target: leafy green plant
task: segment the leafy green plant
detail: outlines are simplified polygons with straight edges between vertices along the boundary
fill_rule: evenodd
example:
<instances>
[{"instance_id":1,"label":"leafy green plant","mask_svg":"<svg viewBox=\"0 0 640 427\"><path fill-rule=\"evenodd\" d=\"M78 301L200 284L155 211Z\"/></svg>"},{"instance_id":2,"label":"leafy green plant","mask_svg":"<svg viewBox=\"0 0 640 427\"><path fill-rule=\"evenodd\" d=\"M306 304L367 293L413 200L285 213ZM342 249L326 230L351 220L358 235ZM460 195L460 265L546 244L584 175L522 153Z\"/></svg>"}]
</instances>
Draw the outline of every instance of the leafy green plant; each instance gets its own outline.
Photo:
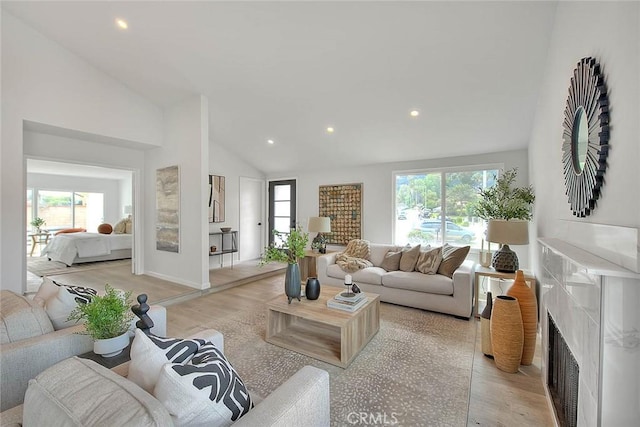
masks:
<instances>
[{"instance_id":1,"label":"leafy green plant","mask_svg":"<svg viewBox=\"0 0 640 427\"><path fill-rule=\"evenodd\" d=\"M535 199L535 197L532 186L516 188L513 187L517 174L517 168L513 168L500 175L494 186L479 191L480 198L474 207L475 215L485 220L498 219L508 220L512 219L525 220L531 220L532 216L531 207Z\"/></svg>"},{"instance_id":2,"label":"leafy green plant","mask_svg":"<svg viewBox=\"0 0 640 427\"><path fill-rule=\"evenodd\" d=\"M279 244L272 244L266 248L260 259L260 266L271 262L285 262L289 264L293 264L297 263L299 259L305 257L305 249L308 243L308 233L304 233L299 225L296 229L291 229L290 233L282 233L275 230L272 233L283 243Z\"/></svg>"},{"instance_id":3,"label":"leafy green plant","mask_svg":"<svg viewBox=\"0 0 640 427\"><path fill-rule=\"evenodd\" d=\"M39 217L36 217L32 222L31 220L30 224L37 229L40 229L42 226L46 225L46 221L43 219Z\"/></svg>"},{"instance_id":4,"label":"leafy green plant","mask_svg":"<svg viewBox=\"0 0 640 427\"><path fill-rule=\"evenodd\" d=\"M121 335L128 330L133 319L134 315L131 309L131 291L124 292L118 291L107 284L105 287L105 295L93 297L90 303L84 304L79 304L71 313L68 320L85 321L86 334L90 335L94 340L113 338Z\"/></svg>"}]
</instances>

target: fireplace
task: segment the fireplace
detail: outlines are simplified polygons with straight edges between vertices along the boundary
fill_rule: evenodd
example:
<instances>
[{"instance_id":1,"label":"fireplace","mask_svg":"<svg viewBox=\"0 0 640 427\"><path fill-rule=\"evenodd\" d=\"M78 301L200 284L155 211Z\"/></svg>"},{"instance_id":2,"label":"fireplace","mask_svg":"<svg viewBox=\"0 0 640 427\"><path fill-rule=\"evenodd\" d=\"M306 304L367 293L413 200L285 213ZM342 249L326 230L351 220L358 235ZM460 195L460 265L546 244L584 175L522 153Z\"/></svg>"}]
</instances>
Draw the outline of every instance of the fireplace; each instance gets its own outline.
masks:
<instances>
[{"instance_id":1,"label":"fireplace","mask_svg":"<svg viewBox=\"0 0 640 427\"><path fill-rule=\"evenodd\" d=\"M578 396L579 378L579 366L562 335L558 329L552 317L548 313L548 352L547 359L548 363L547 384L549 392L558 422L561 427L577 427Z\"/></svg>"},{"instance_id":2,"label":"fireplace","mask_svg":"<svg viewBox=\"0 0 640 427\"><path fill-rule=\"evenodd\" d=\"M563 241L555 238L538 239L541 245L539 277L542 343L542 361L543 381L556 417L559 426L598 427L636 425L640 415L640 313L637 306L640 296L640 274Z\"/></svg>"}]
</instances>

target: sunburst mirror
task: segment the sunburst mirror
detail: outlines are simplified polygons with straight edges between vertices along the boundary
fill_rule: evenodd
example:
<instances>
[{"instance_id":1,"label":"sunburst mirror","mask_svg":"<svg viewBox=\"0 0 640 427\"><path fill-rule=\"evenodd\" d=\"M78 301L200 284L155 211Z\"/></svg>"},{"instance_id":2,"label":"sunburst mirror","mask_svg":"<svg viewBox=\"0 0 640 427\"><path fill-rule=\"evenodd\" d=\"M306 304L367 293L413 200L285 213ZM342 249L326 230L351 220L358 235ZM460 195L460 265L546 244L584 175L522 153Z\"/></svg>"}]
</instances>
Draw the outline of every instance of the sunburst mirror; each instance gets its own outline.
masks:
<instances>
[{"instance_id":1,"label":"sunburst mirror","mask_svg":"<svg viewBox=\"0 0 640 427\"><path fill-rule=\"evenodd\" d=\"M573 214L579 217L588 216L595 207L604 179L609 138L609 105L604 78L600 71L600 66L593 57L582 58L578 63L570 82L565 112L562 151L566 192Z\"/></svg>"}]
</instances>

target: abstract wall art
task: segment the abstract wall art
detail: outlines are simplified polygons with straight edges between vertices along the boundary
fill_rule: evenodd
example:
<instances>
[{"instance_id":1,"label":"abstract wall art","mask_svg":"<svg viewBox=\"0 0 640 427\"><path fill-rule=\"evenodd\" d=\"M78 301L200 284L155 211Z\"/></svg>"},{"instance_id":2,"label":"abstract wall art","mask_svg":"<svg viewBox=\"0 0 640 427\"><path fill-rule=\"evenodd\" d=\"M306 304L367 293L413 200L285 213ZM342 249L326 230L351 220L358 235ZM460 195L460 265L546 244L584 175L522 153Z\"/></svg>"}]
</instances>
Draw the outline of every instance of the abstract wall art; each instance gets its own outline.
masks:
<instances>
[{"instance_id":1,"label":"abstract wall art","mask_svg":"<svg viewBox=\"0 0 640 427\"><path fill-rule=\"evenodd\" d=\"M217 223L225 221L225 176L209 175L209 222Z\"/></svg>"},{"instance_id":2,"label":"abstract wall art","mask_svg":"<svg viewBox=\"0 0 640 427\"><path fill-rule=\"evenodd\" d=\"M162 251L180 253L180 182L179 167L175 165L156 170L156 249Z\"/></svg>"}]
</instances>

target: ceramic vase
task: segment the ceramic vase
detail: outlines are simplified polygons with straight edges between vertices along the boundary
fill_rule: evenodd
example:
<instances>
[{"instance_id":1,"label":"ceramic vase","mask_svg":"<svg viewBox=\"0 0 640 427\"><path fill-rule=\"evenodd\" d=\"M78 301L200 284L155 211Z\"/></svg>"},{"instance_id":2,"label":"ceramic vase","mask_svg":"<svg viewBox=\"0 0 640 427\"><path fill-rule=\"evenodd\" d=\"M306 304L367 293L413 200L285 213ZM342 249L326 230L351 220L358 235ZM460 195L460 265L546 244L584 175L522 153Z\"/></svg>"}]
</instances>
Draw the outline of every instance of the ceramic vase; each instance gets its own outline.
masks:
<instances>
[{"instance_id":1,"label":"ceramic vase","mask_svg":"<svg viewBox=\"0 0 640 427\"><path fill-rule=\"evenodd\" d=\"M513 297L505 295L496 296L494 303L490 323L491 340L494 358L497 367L501 370L510 373L516 373L519 367L522 353L524 338L522 319L519 304L517 299Z\"/></svg>"},{"instance_id":2,"label":"ceramic vase","mask_svg":"<svg viewBox=\"0 0 640 427\"><path fill-rule=\"evenodd\" d=\"M104 357L112 357L116 356L122 352L129 344L129 336L127 331L121 335L117 337L106 339L99 339L94 341L94 353L98 354Z\"/></svg>"},{"instance_id":3,"label":"ceramic vase","mask_svg":"<svg viewBox=\"0 0 640 427\"><path fill-rule=\"evenodd\" d=\"M305 296L307 300L318 300L320 293L320 283L318 279L314 277L307 278L305 289Z\"/></svg>"},{"instance_id":4,"label":"ceramic vase","mask_svg":"<svg viewBox=\"0 0 640 427\"><path fill-rule=\"evenodd\" d=\"M487 292L487 303L485 307L480 316L481 328L481 333L482 351L484 355L488 357L493 358L493 353L491 340L490 327L490 322L492 310L493 301L491 292Z\"/></svg>"},{"instance_id":5,"label":"ceramic vase","mask_svg":"<svg viewBox=\"0 0 640 427\"><path fill-rule=\"evenodd\" d=\"M523 322L524 338L523 350L520 363L523 365L531 365L534 357L536 341L537 327L537 313L538 311L536 297L533 291L526 283L522 269L518 270L513 285L507 290L507 295L517 298L519 304Z\"/></svg>"},{"instance_id":6,"label":"ceramic vase","mask_svg":"<svg viewBox=\"0 0 640 427\"><path fill-rule=\"evenodd\" d=\"M290 304L292 299L296 299L300 302L301 290L301 285L300 272L298 264L294 263L295 264L288 264L285 275L285 293L288 299L288 303Z\"/></svg>"}]
</instances>

